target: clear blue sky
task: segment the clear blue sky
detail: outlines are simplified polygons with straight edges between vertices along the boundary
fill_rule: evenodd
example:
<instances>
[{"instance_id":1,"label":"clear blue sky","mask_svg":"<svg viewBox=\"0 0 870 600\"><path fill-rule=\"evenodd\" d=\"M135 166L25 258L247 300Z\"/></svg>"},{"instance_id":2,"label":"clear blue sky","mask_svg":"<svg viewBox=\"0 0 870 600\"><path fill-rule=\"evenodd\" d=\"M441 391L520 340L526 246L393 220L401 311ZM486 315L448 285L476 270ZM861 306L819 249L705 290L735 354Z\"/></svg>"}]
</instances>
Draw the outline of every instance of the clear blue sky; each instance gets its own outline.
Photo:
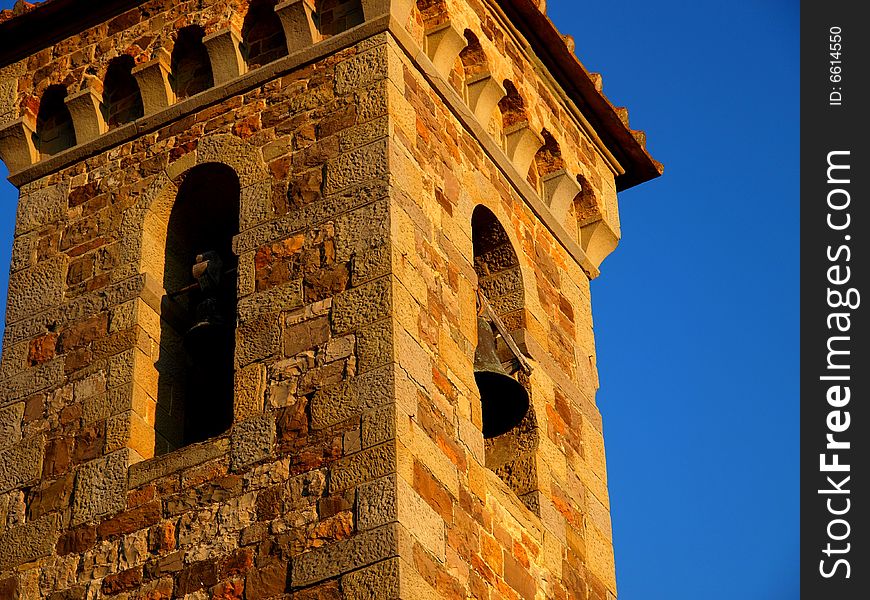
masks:
<instances>
[{"instance_id":1,"label":"clear blue sky","mask_svg":"<svg viewBox=\"0 0 870 600\"><path fill-rule=\"evenodd\" d=\"M632 126L647 131L651 153L667 166L664 177L620 195L623 240L592 286L601 388L597 399L604 415L620 600L797 600L798 596L798 128L798 0L711 1L631 0L619 3L549 0L549 14L562 32L575 36L577 53L588 69L604 74L605 91L615 104L629 106ZM16 194L5 179L0 189L0 291L4 299Z\"/></svg>"}]
</instances>

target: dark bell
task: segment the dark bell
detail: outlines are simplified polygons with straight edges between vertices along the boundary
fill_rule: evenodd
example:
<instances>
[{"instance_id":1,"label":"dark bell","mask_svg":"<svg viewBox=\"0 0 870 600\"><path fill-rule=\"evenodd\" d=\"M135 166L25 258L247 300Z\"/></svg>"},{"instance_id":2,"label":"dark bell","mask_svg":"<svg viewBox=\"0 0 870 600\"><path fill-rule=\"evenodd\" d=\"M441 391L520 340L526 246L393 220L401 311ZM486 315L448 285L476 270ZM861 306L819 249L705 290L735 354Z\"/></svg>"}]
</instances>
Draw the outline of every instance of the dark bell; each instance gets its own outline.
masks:
<instances>
[{"instance_id":1,"label":"dark bell","mask_svg":"<svg viewBox=\"0 0 870 600\"><path fill-rule=\"evenodd\" d=\"M474 370L475 378L481 396L482 406L483 436L488 439L502 435L518 425L529 410L529 396L527 390L505 370L496 353L496 344L492 327L488 321L482 317L478 317L478 343L475 354Z\"/></svg>"},{"instance_id":2,"label":"dark bell","mask_svg":"<svg viewBox=\"0 0 870 600\"><path fill-rule=\"evenodd\" d=\"M196 308L195 323L186 333L184 337L184 342L188 351L198 356L207 355L216 347L220 347L221 341L226 332L226 322L221 316L217 300L213 298L206 298Z\"/></svg>"}]
</instances>

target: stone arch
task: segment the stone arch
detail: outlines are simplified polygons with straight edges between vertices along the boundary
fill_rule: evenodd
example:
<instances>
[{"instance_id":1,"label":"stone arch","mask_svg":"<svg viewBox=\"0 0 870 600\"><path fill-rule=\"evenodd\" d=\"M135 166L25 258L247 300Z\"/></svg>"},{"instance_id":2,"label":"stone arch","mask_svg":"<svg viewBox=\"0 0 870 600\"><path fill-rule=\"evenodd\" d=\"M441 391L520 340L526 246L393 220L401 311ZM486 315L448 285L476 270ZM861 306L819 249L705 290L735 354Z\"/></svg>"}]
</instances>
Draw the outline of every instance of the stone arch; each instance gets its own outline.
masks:
<instances>
[{"instance_id":1,"label":"stone arch","mask_svg":"<svg viewBox=\"0 0 870 600\"><path fill-rule=\"evenodd\" d=\"M363 23L365 19L361 0L315 0L315 24L320 34L325 37L336 35Z\"/></svg>"},{"instance_id":2,"label":"stone arch","mask_svg":"<svg viewBox=\"0 0 870 600\"><path fill-rule=\"evenodd\" d=\"M471 218L474 259L474 270L478 277L478 286L490 303L495 311L511 332L521 329L525 324L525 293L519 259L507 232L493 212L482 204L474 208Z\"/></svg>"},{"instance_id":3,"label":"stone arch","mask_svg":"<svg viewBox=\"0 0 870 600\"><path fill-rule=\"evenodd\" d=\"M528 117L525 102L515 85L512 81L506 79L503 83L506 94L498 103L502 118L502 126L506 130L514 126L528 122Z\"/></svg>"},{"instance_id":4,"label":"stone arch","mask_svg":"<svg viewBox=\"0 0 870 600\"><path fill-rule=\"evenodd\" d=\"M232 172L237 182L238 196L236 207L237 232L253 227L265 219L269 185L269 174L258 151L247 142L229 134L217 134L201 139L197 148L170 165L142 194L136 204L125 212L122 224L122 242L124 257L145 280L140 295L138 319L151 337L153 348L170 348L162 363L158 357L134 367L134 381L159 381L159 369L168 369L167 365L183 354L179 336L163 330L162 323L166 318L178 320L185 307L167 303L165 298L188 272L187 267L167 269L165 257L169 225L175 203L185 186L191 186L191 175L206 169ZM154 408L150 416L136 416L142 427L152 430L151 442L143 444L141 435L133 446L144 459L171 449L170 438L183 441L181 429L171 430L165 420L166 392L156 385L147 392ZM243 296L243 285L236 283L236 298ZM161 422L156 421L157 405L161 406ZM239 266L237 271L244 274L244 266ZM211 219L206 211L201 218ZM239 259L233 253L232 264ZM162 325L148 327L147 323Z\"/></svg>"},{"instance_id":5,"label":"stone arch","mask_svg":"<svg viewBox=\"0 0 870 600\"><path fill-rule=\"evenodd\" d=\"M214 78L208 51L202 41L206 34L200 25L190 25L179 30L171 56L171 63L170 84L177 99L182 100L197 94L214 86Z\"/></svg>"},{"instance_id":6,"label":"stone arch","mask_svg":"<svg viewBox=\"0 0 870 600\"><path fill-rule=\"evenodd\" d=\"M525 326L525 294L519 258L506 230L501 224L493 211L481 204L474 208L471 218L474 270L478 277L479 288L522 349L521 339L516 334ZM497 474L531 510L537 511L537 494L538 484L536 451L539 444L539 428L533 398L528 412L519 424L508 432L485 440L485 465ZM529 382L516 365L511 364L512 356L501 338L498 347L499 358L509 371L519 372L518 378L531 394Z\"/></svg>"},{"instance_id":7,"label":"stone arch","mask_svg":"<svg viewBox=\"0 0 870 600\"><path fill-rule=\"evenodd\" d=\"M436 28L448 22L450 18L446 2L445 0L417 0L416 5L425 30Z\"/></svg>"},{"instance_id":8,"label":"stone arch","mask_svg":"<svg viewBox=\"0 0 870 600\"><path fill-rule=\"evenodd\" d=\"M531 128L526 102L519 92L514 82L505 79L503 83L504 94L497 104L500 112L504 147L506 153L520 175L527 176L532 165L536 154L544 143L542 136Z\"/></svg>"},{"instance_id":9,"label":"stone arch","mask_svg":"<svg viewBox=\"0 0 870 600\"><path fill-rule=\"evenodd\" d=\"M53 155L76 145L76 137L72 117L65 103L67 96L66 85L51 85L46 88L41 97L36 120L36 129L34 137L34 142L37 152L44 156Z\"/></svg>"},{"instance_id":10,"label":"stone arch","mask_svg":"<svg viewBox=\"0 0 870 600\"><path fill-rule=\"evenodd\" d=\"M451 74L451 81L457 90L463 95L468 106L484 127L489 127L499 101L505 96L505 88L492 76L490 62L477 35L469 29L465 29L463 36L464 46L459 53L457 63ZM500 135L500 125L496 123L495 134ZM458 73L460 81L453 81Z\"/></svg>"},{"instance_id":11,"label":"stone arch","mask_svg":"<svg viewBox=\"0 0 870 600\"><path fill-rule=\"evenodd\" d=\"M576 219L578 227L600 219L604 217L601 208L601 204L597 198L594 189L588 180L582 175L577 175L577 181L581 191L574 198L572 204L572 211Z\"/></svg>"},{"instance_id":12,"label":"stone arch","mask_svg":"<svg viewBox=\"0 0 870 600\"><path fill-rule=\"evenodd\" d=\"M154 454L160 454L219 435L231 426L233 413L235 329L238 297L238 259L232 248L233 237L238 233L241 191L240 180L233 168L224 164L213 162L196 165L170 180L162 177L157 190L149 190L146 206L139 207L141 222L140 269L149 281L151 299L146 301L159 320L159 332L152 345L159 348L154 363L145 367L156 382L153 417ZM192 273L193 267L204 258L210 261L206 282L216 282L213 291Z\"/></svg>"},{"instance_id":13,"label":"stone arch","mask_svg":"<svg viewBox=\"0 0 870 600\"><path fill-rule=\"evenodd\" d=\"M103 98L102 109L106 123L110 129L135 120L144 116L144 106L138 84L132 73L135 63L133 57L125 54L110 61L103 81Z\"/></svg>"},{"instance_id":14,"label":"stone arch","mask_svg":"<svg viewBox=\"0 0 870 600\"><path fill-rule=\"evenodd\" d=\"M477 35L469 29L466 29L463 34L467 42L465 47L460 51L459 56L460 63L465 80L467 80L485 73L489 73L488 59L479 40Z\"/></svg>"},{"instance_id":15,"label":"stone arch","mask_svg":"<svg viewBox=\"0 0 870 600\"><path fill-rule=\"evenodd\" d=\"M258 149L244 140L230 134L214 134L200 139L196 149L185 155L169 166L168 173L157 178L142 195L138 203L124 221L125 231L131 232L126 236L130 247L138 250L138 245L133 243L136 232L141 230L148 215L161 215L177 190L173 181L181 173L195 166L211 163L220 163L234 170L239 180L241 190L240 219L240 232L262 223L269 215L266 199L270 194L271 177Z\"/></svg>"},{"instance_id":16,"label":"stone arch","mask_svg":"<svg viewBox=\"0 0 870 600\"><path fill-rule=\"evenodd\" d=\"M275 11L277 0L254 0L250 5L242 27L242 53L249 68L256 68L267 64L287 55L288 50L283 27L280 19Z\"/></svg>"},{"instance_id":17,"label":"stone arch","mask_svg":"<svg viewBox=\"0 0 870 600\"><path fill-rule=\"evenodd\" d=\"M534 188L541 191L541 180L549 175L565 168L565 162L562 156L560 145L549 131L544 129L541 133L544 143L536 153L528 174L527 179Z\"/></svg>"}]
</instances>

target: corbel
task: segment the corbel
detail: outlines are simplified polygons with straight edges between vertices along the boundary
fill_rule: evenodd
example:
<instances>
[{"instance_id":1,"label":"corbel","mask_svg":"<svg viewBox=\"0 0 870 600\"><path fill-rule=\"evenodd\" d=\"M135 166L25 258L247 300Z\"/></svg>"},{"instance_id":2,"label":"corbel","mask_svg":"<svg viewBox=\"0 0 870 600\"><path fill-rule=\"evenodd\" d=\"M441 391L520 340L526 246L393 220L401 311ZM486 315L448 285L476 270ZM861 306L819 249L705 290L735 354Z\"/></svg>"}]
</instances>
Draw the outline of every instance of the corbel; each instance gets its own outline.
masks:
<instances>
[{"instance_id":1,"label":"corbel","mask_svg":"<svg viewBox=\"0 0 870 600\"><path fill-rule=\"evenodd\" d=\"M233 26L229 27L205 36L202 41L205 46L209 56L215 85L219 86L240 76L247 72L247 66L240 50L241 42L241 33Z\"/></svg>"},{"instance_id":2,"label":"corbel","mask_svg":"<svg viewBox=\"0 0 870 600\"><path fill-rule=\"evenodd\" d=\"M39 161L39 155L34 143L35 130L24 116L0 127L0 158L5 164L10 174L15 173L33 165Z\"/></svg>"},{"instance_id":3,"label":"corbel","mask_svg":"<svg viewBox=\"0 0 870 600\"><path fill-rule=\"evenodd\" d=\"M108 127L102 111L102 95L95 87L87 87L74 94L67 96L64 101L71 115L76 137L76 144L82 144L92 141L108 131Z\"/></svg>"},{"instance_id":4,"label":"corbel","mask_svg":"<svg viewBox=\"0 0 870 600\"><path fill-rule=\"evenodd\" d=\"M439 73L447 79L459 54L467 46L467 41L463 34L450 20L432 28L425 33L425 45L426 53Z\"/></svg>"},{"instance_id":5,"label":"corbel","mask_svg":"<svg viewBox=\"0 0 870 600\"><path fill-rule=\"evenodd\" d=\"M527 174L537 152L544 144L544 139L539 133L529 127L528 122L522 122L509 127L504 130L506 145L506 151L507 155L518 171L524 178Z\"/></svg>"},{"instance_id":6,"label":"corbel","mask_svg":"<svg viewBox=\"0 0 870 600\"><path fill-rule=\"evenodd\" d=\"M544 199L551 211L560 221L564 221L567 217L571 206L574 200L581 191L581 187L575 178L572 177L564 168L541 177L544 195Z\"/></svg>"},{"instance_id":7,"label":"corbel","mask_svg":"<svg viewBox=\"0 0 870 600\"><path fill-rule=\"evenodd\" d=\"M136 79L143 102L144 114L149 115L162 111L175 103L176 98L169 81L171 58L168 52L164 48L159 48L153 60L136 66L132 70L132 74Z\"/></svg>"},{"instance_id":8,"label":"corbel","mask_svg":"<svg viewBox=\"0 0 870 600\"><path fill-rule=\"evenodd\" d=\"M506 96L506 92L502 84L497 81L490 73L483 73L468 79L466 85L468 106L482 125L487 126L499 101Z\"/></svg>"},{"instance_id":9,"label":"corbel","mask_svg":"<svg viewBox=\"0 0 870 600\"><path fill-rule=\"evenodd\" d=\"M283 26L287 48L290 54L312 45L320 41L320 34L314 20L315 9L311 0L288 0L275 6L275 11L278 15Z\"/></svg>"},{"instance_id":10,"label":"corbel","mask_svg":"<svg viewBox=\"0 0 870 600\"><path fill-rule=\"evenodd\" d=\"M609 225L599 214L594 217L579 223L580 235L580 245L586 255L595 267L598 268L605 258L614 251L618 244L619 238L615 231Z\"/></svg>"}]
</instances>

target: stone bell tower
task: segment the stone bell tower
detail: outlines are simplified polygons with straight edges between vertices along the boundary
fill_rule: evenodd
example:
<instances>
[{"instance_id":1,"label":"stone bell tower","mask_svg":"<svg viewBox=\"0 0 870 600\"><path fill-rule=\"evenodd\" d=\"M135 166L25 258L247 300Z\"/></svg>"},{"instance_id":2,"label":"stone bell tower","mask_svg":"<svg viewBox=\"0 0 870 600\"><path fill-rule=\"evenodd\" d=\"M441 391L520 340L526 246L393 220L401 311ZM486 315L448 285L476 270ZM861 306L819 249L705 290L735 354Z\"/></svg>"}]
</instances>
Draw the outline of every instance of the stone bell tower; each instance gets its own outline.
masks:
<instances>
[{"instance_id":1,"label":"stone bell tower","mask_svg":"<svg viewBox=\"0 0 870 600\"><path fill-rule=\"evenodd\" d=\"M617 192L661 175L661 166L645 151L644 138L602 94L600 77L585 70L544 12L543 0L47 0L0 12L0 153L19 192L0 373L0 599L366 599L614 599L616 587L601 417L594 401L597 384L589 284L620 237ZM496 377L516 380L497 393L477 376L484 344Z\"/></svg>"}]
</instances>

